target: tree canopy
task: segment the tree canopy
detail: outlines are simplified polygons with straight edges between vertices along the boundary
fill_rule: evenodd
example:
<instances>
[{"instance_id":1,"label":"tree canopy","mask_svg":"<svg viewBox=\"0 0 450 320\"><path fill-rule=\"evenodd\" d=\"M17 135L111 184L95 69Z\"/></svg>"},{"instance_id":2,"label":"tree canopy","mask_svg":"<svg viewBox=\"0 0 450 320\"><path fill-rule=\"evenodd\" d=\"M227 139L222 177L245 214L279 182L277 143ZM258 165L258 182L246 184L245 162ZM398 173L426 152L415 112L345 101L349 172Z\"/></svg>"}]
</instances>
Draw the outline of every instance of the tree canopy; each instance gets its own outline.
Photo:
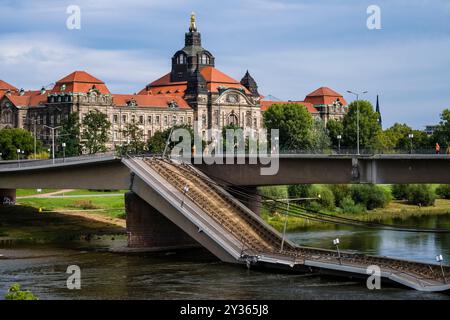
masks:
<instances>
[{"instance_id":1,"label":"tree canopy","mask_svg":"<svg viewBox=\"0 0 450 320\"><path fill-rule=\"evenodd\" d=\"M272 129L279 129L279 138L280 150L310 150L315 147L314 120L312 116L303 105L292 103L286 104L273 104L268 110L264 112L264 123L269 132Z\"/></svg>"},{"instance_id":2,"label":"tree canopy","mask_svg":"<svg viewBox=\"0 0 450 320\"><path fill-rule=\"evenodd\" d=\"M128 142L122 146L122 153L129 153L138 154L144 152L146 148L146 145L144 139L144 133L142 129L137 125L135 121L130 122L132 123L127 123L122 131L124 139Z\"/></svg>"},{"instance_id":3,"label":"tree canopy","mask_svg":"<svg viewBox=\"0 0 450 320\"><path fill-rule=\"evenodd\" d=\"M17 159L17 149L24 150L24 156L26 157L34 152L34 138L32 134L28 131L23 129L15 128L9 128L5 129L0 129L0 152L2 153L1 158L5 160L12 160ZM38 140L37 144L38 152L41 148L41 144Z\"/></svg>"},{"instance_id":4,"label":"tree canopy","mask_svg":"<svg viewBox=\"0 0 450 320\"><path fill-rule=\"evenodd\" d=\"M75 112L69 114L67 119L62 122L62 128L60 132L60 142L66 144L65 151L65 155L68 157L73 156L77 156L81 154L82 148L80 142L80 128L79 113ZM59 152L60 155L63 152Z\"/></svg>"},{"instance_id":5,"label":"tree canopy","mask_svg":"<svg viewBox=\"0 0 450 320\"><path fill-rule=\"evenodd\" d=\"M111 124L108 119L106 114L101 112L97 110L92 110L87 113L82 122L83 126L83 131L82 135L83 143L90 155L100 152L105 152L107 149L106 144L109 139L108 134Z\"/></svg>"},{"instance_id":6,"label":"tree canopy","mask_svg":"<svg viewBox=\"0 0 450 320\"><path fill-rule=\"evenodd\" d=\"M450 146L450 109L444 109L440 116L441 120L433 134L432 139L434 143L438 143L442 146Z\"/></svg>"}]
</instances>

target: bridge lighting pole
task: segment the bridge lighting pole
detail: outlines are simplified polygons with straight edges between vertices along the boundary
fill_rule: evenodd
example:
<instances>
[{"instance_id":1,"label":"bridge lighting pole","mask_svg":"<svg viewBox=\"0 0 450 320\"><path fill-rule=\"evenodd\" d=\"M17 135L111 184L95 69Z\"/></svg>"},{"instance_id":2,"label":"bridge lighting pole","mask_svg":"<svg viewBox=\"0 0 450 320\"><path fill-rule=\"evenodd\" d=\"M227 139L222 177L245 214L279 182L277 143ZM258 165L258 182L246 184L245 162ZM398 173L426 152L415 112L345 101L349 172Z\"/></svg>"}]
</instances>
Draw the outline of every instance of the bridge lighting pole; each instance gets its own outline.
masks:
<instances>
[{"instance_id":1,"label":"bridge lighting pole","mask_svg":"<svg viewBox=\"0 0 450 320\"><path fill-rule=\"evenodd\" d=\"M413 133L409 133L411 134L408 134L408 138L410 139L410 154L412 154L413 146L413 140L414 136Z\"/></svg>"},{"instance_id":2,"label":"bridge lighting pole","mask_svg":"<svg viewBox=\"0 0 450 320\"><path fill-rule=\"evenodd\" d=\"M62 143L63 153L63 162L65 162L65 153L66 143L64 142Z\"/></svg>"},{"instance_id":3,"label":"bridge lighting pole","mask_svg":"<svg viewBox=\"0 0 450 320\"><path fill-rule=\"evenodd\" d=\"M443 278L444 283L446 284L447 282L446 280L444 271L443 266L443 256L441 255L437 255L436 257L436 261L440 263L441 270Z\"/></svg>"},{"instance_id":4,"label":"bridge lighting pole","mask_svg":"<svg viewBox=\"0 0 450 320\"><path fill-rule=\"evenodd\" d=\"M357 155L360 155L360 134L359 117L359 96L367 93L367 91L365 91L361 93L356 93L352 91L348 90L347 92L356 96L357 114Z\"/></svg>"},{"instance_id":5,"label":"bridge lighting pole","mask_svg":"<svg viewBox=\"0 0 450 320\"><path fill-rule=\"evenodd\" d=\"M183 189L183 199L182 197L181 207L183 207L186 193L189 191L189 186L187 185L185 185Z\"/></svg>"},{"instance_id":6,"label":"bridge lighting pole","mask_svg":"<svg viewBox=\"0 0 450 320\"><path fill-rule=\"evenodd\" d=\"M339 242L340 244L339 238L337 238L333 240L333 244L336 246L337 250L339 263L340 265L342 264L341 259L341 257L339 247Z\"/></svg>"},{"instance_id":7,"label":"bridge lighting pole","mask_svg":"<svg viewBox=\"0 0 450 320\"><path fill-rule=\"evenodd\" d=\"M17 151L18 167L20 168L20 158L21 150L19 149L15 150Z\"/></svg>"},{"instance_id":8,"label":"bridge lighting pole","mask_svg":"<svg viewBox=\"0 0 450 320\"><path fill-rule=\"evenodd\" d=\"M338 152L340 155L340 142L342 138L342 135L338 134L340 135L337 135L338 145Z\"/></svg>"},{"instance_id":9,"label":"bridge lighting pole","mask_svg":"<svg viewBox=\"0 0 450 320\"><path fill-rule=\"evenodd\" d=\"M287 200L287 209L285 215L283 231L281 246L280 251L281 252L283 251L285 239L287 224L289 212L289 207L290 203L288 198Z\"/></svg>"},{"instance_id":10,"label":"bridge lighting pole","mask_svg":"<svg viewBox=\"0 0 450 320\"><path fill-rule=\"evenodd\" d=\"M52 131L52 164L55 164L55 131L58 129L62 127L60 126L56 127L52 127L45 125L44 126Z\"/></svg>"}]
</instances>

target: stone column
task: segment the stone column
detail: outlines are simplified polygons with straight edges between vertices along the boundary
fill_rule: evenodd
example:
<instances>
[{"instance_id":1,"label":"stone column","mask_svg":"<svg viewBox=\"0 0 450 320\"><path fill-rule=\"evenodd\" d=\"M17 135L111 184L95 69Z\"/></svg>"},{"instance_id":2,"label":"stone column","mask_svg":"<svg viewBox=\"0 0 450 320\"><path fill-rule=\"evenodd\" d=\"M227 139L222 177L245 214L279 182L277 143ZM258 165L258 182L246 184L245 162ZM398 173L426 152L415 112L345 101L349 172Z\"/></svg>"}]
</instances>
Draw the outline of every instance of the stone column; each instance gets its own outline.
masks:
<instances>
[{"instance_id":1,"label":"stone column","mask_svg":"<svg viewBox=\"0 0 450 320\"><path fill-rule=\"evenodd\" d=\"M0 206L5 205L14 205L16 200L16 189L0 189Z\"/></svg>"},{"instance_id":2,"label":"stone column","mask_svg":"<svg viewBox=\"0 0 450 320\"><path fill-rule=\"evenodd\" d=\"M128 236L128 246L132 248L147 248L153 251L161 251L180 248L193 247L199 244L190 237L181 229L160 213L153 207L133 192L129 192L125 194L126 220L126 225Z\"/></svg>"}]
</instances>

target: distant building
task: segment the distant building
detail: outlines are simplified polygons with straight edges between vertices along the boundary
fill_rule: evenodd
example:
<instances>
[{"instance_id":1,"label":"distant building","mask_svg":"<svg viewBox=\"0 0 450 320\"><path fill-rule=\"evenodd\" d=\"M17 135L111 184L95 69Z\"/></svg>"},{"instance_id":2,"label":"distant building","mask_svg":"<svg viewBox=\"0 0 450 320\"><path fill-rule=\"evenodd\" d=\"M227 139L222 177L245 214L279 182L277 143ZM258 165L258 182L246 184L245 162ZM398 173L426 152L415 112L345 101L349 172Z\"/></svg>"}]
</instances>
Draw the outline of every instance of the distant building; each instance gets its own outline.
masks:
<instances>
[{"instance_id":1,"label":"distant building","mask_svg":"<svg viewBox=\"0 0 450 320\"><path fill-rule=\"evenodd\" d=\"M49 129L43 126L57 126L73 112L78 112L81 120L91 110L98 110L106 114L111 124L109 147L113 148L125 142L121 132L127 123L134 122L143 130L146 139L150 137L157 131L161 131L171 127L174 123L192 125L197 121L199 133L204 136L206 129L220 129L228 125L235 125L247 129L258 129L263 127L262 113L275 103L295 103L303 105L316 119L322 119L325 123L330 119L341 119L347 111L347 103L342 95L324 86L310 93L301 101L279 101L270 97L266 99L259 93L257 83L248 70L239 82L215 67L216 58L211 52L202 47L201 35L196 26L195 16L191 16L189 31L185 33L185 43L183 48L175 52L171 60L171 71L158 79L149 83L137 94L119 94L111 93L106 84L101 80L84 71L75 71L57 81L52 89L28 90L20 89L0 80L0 128L23 128L33 131L35 126L39 138L48 144L51 138Z\"/></svg>"},{"instance_id":2,"label":"distant building","mask_svg":"<svg viewBox=\"0 0 450 320\"><path fill-rule=\"evenodd\" d=\"M429 125L425 126L424 132L429 136L433 135L433 134L437 128L437 125Z\"/></svg>"}]
</instances>

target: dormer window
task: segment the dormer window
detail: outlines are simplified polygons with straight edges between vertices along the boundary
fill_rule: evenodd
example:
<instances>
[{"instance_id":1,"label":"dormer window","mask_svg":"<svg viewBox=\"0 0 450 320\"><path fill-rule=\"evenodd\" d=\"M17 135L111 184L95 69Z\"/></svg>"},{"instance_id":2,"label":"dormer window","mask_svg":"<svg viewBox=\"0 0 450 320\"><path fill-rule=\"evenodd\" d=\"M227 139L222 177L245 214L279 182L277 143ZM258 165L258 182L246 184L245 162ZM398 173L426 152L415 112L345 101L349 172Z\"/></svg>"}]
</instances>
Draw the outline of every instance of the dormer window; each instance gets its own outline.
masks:
<instances>
[{"instance_id":1,"label":"dormer window","mask_svg":"<svg viewBox=\"0 0 450 320\"><path fill-rule=\"evenodd\" d=\"M202 64L210 64L210 58L207 54L203 53L204 54L201 54L199 63Z\"/></svg>"},{"instance_id":2,"label":"dormer window","mask_svg":"<svg viewBox=\"0 0 450 320\"><path fill-rule=\"evenodd\" d=\"M186 56L183 54L181 54L177 56L177 64L185 64L186 62Z\"/></svg>"}]
</instances>

